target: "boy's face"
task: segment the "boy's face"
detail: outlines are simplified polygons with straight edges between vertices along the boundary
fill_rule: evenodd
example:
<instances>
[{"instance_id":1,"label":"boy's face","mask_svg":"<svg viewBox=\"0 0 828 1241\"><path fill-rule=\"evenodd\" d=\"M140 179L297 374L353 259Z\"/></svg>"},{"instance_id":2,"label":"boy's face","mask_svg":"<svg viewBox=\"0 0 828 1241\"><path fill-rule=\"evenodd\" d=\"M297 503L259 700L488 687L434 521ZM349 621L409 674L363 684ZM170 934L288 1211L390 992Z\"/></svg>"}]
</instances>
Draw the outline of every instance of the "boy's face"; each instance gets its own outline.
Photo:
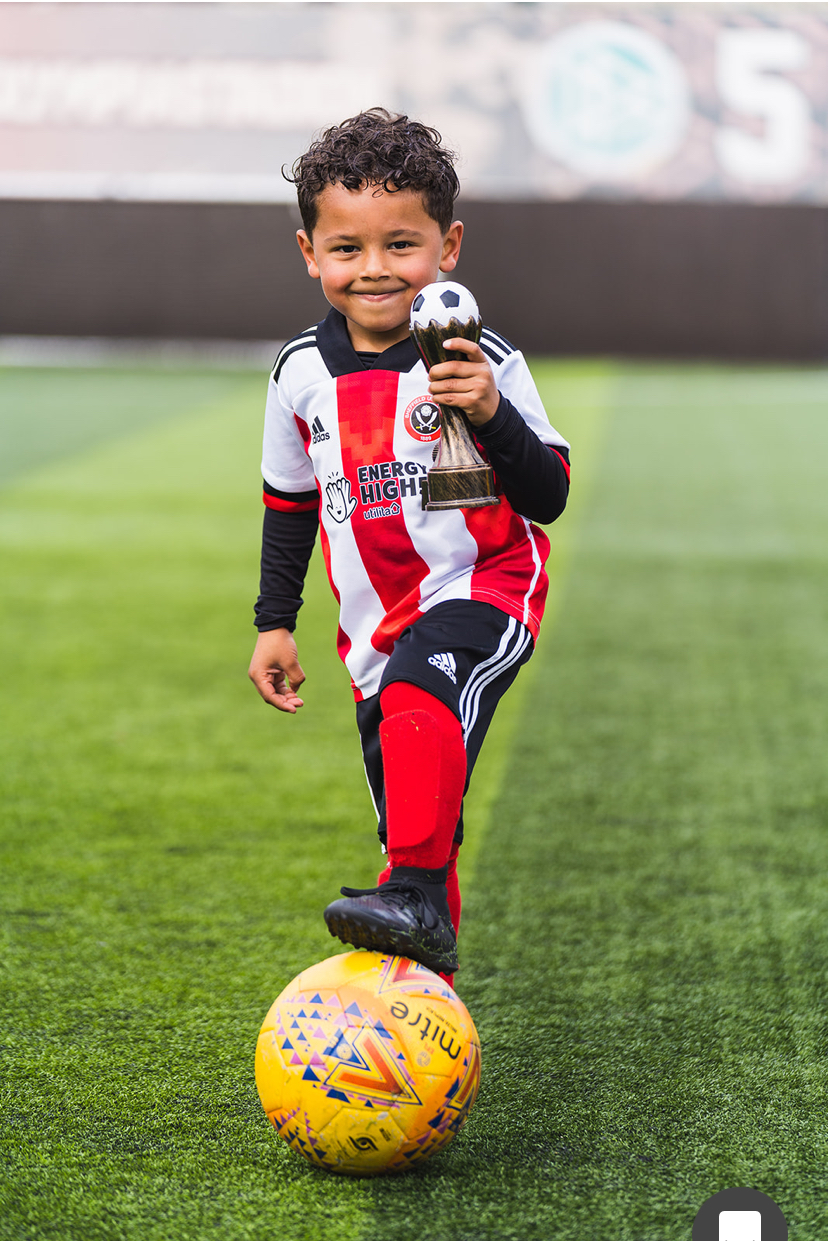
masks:
<instances>
[{"instance_id":1,"label":"boy's face","mask_svg":"<svg viewBox=\"0 0 828 1241\"><path fill-rule=\"evenodd\" d=\"M351 192L338 183L326 187L318 199L318 219L311 238L303 229L296 235L311 276L320 280L327 300L345 316L352 343L357 350L380 352L407 336L411 304L421 288L437 279L438 271L453 271L459 254L463 225L454 221L445 237L436 221L426 212L420 192L412 190L389 192L372 184Z\"/></svg>"}]
</instances>

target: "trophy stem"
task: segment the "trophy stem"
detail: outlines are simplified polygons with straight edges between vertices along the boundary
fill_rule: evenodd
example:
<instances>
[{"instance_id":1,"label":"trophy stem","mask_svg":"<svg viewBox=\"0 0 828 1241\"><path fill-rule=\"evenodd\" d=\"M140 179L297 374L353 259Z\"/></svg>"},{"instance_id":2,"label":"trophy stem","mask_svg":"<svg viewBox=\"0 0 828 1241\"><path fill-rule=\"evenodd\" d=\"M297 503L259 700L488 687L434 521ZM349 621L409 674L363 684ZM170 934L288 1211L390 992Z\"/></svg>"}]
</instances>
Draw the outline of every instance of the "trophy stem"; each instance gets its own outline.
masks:
<instances>
[{"instance_id":1,"label":"trophy stem","mask_svg":"<svg viewBox=\"0 0 828 1241\"><path fill-rule=\"evenodd\" d=\"M498 504L499 500L495 493L493 469L482 458L474 442L472 430L463 411L456 407L444 405L441 409L441 436L437 458L434 466L428 471L428 500L424 507L428 511L456 508L471 508Z\"/></svg>"}]
</instances>

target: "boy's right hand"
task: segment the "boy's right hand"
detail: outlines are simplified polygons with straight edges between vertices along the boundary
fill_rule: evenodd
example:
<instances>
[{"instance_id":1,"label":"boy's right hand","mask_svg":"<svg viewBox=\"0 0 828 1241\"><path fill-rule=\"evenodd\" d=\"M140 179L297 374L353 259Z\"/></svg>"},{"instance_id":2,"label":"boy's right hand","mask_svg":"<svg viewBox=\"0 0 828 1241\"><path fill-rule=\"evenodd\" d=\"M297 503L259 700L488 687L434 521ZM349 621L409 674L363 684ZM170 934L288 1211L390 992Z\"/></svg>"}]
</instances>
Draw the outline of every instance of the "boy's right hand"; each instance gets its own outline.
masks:
<instances>
[{"instance_id":1,"label":"boy's right hand","mask_svg":"<svg viewBox=\"0 0 828 1241\"><path fill-rule=\"evenodd\" d=\"M296 645L291 631L284 628L260 632L248 671L248 675L262 698L269 704L284 712L295 714L297 709L303 706L303 701L296 692L306 678L299 664Z\"/></svg>"}]
</instances>

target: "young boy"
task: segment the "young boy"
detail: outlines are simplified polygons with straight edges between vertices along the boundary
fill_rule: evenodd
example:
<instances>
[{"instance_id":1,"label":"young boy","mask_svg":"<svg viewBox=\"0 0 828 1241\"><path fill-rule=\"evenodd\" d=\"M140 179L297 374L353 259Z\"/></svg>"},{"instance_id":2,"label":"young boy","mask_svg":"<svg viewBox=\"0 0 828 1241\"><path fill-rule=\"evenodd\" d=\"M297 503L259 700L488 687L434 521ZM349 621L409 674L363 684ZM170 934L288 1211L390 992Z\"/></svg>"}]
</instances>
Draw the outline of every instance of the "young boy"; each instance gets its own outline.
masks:
<instances>
[{"instance_id":1,"label":"young boy","mask_svg":"<svg viewBox=\"0 0 828 1241\"><path fill-rule=\"evenodd\" d=\"M288 341L277 360L268 388L263 463L265 512L260 596L256 608L259 637L248 673L265 701L290 714L303 705L298 691L304 679L293 637L302 588L319 524L330 583L340 605L339 652L351 675L365 766L388 864L372 890L344 889L324 913L331 934L352 945L409 956L450 979L457 967L456 936L462 908L455 863L463 835L461 802L495 706L531 654L546 600L548 539L532 522L552 523L563 511L569 489L568 443L550 426L522 355L496 333L484 327L480 344L457 338L445 344L465 357L426 369L408 335L410 307L420 289L457 266L464 226L452 216L459 181L437 131L375 107L325 132L292 168L304 227L296 235L311 278L318 279L332 308L323 322ZM462 408L496 474L501 500L496 506L428 512L421 505L421 486L440 435L434 407L442 402Z\"/></svg>"}]
</instances>

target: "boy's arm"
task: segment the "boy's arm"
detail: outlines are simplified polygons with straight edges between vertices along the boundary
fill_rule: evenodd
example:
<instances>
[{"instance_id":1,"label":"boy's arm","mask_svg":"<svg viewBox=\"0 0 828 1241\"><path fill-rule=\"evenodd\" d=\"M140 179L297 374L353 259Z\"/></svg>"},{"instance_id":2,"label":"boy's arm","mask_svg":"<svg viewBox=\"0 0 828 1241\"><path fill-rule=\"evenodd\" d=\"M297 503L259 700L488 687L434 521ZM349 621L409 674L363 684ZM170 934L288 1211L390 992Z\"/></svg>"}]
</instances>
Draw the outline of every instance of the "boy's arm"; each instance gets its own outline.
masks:
<instances>
[{"instance_id":1,"label":"boy's arm","mask_svg":"<svg viewBox=\"0 0 828 1241\"><path fill-rule=\"evenodd\" d=\"M260 591L255 610L259 636L248 673L264 701L292 715L303 704L296 691L305 679L292 634L302 602L302 591L318 528L319 493L295 411L297 399L294 363L299 350L314 343L312 331L284 346L269 378L265 418L262 465L265 510L262 543Z\"/></svg>"},{"instance_id":2,"label":"boy's arm","mask_svg":"<svg viewBox=\"0 0 828 1241\"><path fill-rule=\"evenodd\" d=\"M297 613L303 602L302 592L318 528L318 493L313 491L314 508L286 510L265 507L262 536L260 591L255 607L255 625L261 631L284 627L292 631L296 628Z\"/></svg>"},{"instance_id":3,"label":"boy's arm","mask_svg":"<svg viewBox=\"0 0 828 1241\"><path fill-rule=\"evenodd\" d=\"M569 490L569 454L565 446L555 447L544 444L507 399L502 396L495 417L481 427L474 428L476 436L485 449L500 484L513 509L530 520L545 524L555 521L565 509Z\"/></svg>"},{"instance_id":4,"label":"boy's arm","mask_svg":"<svg viewBox=\"0 0 828 1241\"><path fill-rule=\"evenodd\" d=\"M569 460L566 445L546 445L527 423L519 411L498 389L493 371L480 346L471 341L458 338L444 341L445 349L465 353L466 360L447 361L430 369L430 394L436 399L463 409L472 425L476 436L485 449L505 495L514 510L530 520L546 524L553 522L564 510L569 492ZM551 431L543 415L543 425Z\"/></svg>"},{"instance_id":5,"label":"boy's arm","mask_svg":"<svg viewBox=\"0 0 828 1241\"><path fill-rule=\"evenodd\" d=\"M288 512L266 506L263 528L260 593L256 605L256 625L260 632L248 672L250 678L264 701L292 715L303 704L296 691L305 678L299 662L292 632L295 628L298 610L302 604L301 595L318 528L318 511L315 506L311 509L294 508Z\"/></svg>"}]
</instances>

